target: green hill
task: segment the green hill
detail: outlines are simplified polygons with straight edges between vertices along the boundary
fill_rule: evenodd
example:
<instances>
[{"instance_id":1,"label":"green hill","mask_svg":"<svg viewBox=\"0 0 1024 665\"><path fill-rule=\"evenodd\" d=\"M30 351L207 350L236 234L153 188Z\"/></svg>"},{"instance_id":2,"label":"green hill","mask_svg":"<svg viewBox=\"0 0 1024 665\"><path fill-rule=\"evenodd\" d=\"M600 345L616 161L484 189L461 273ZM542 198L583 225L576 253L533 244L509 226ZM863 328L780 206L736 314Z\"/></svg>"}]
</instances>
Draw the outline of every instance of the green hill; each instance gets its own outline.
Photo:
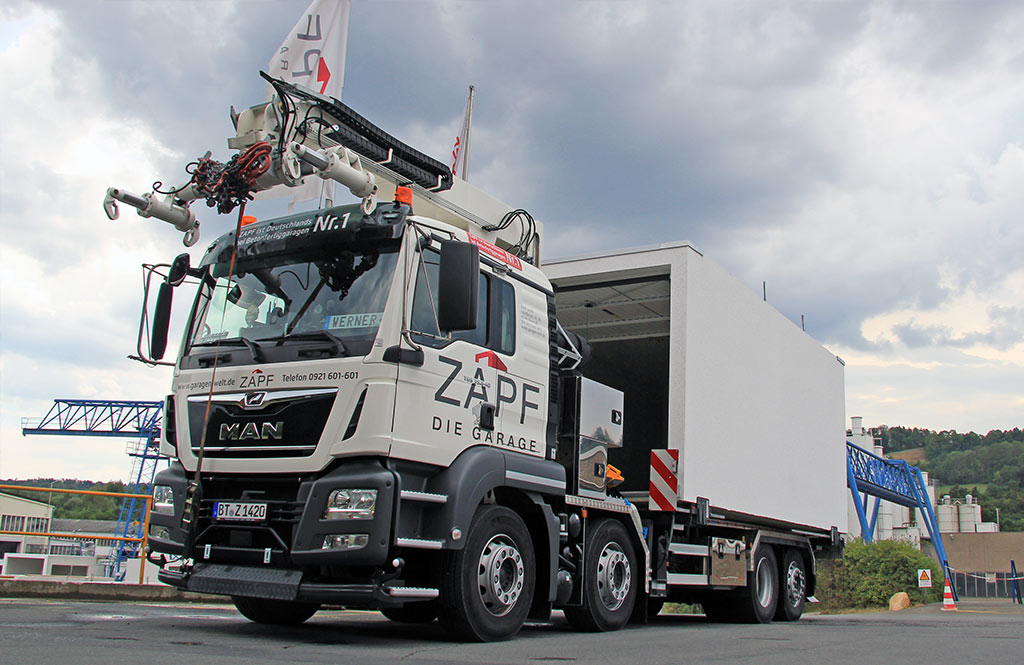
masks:
<instances>
[{"instance_id":1,"label":"green hill","mask_svg":"<svg viewBox=\"0 0 1024 665\"><path fill-rule=\"evenodd\" d=\"M935 481L949 488L947 493L958 497L970 493L977 497L982 506L984 521L997 521L997 508L1002 531L1024 531L1024 429L993 430L982 436L973 432L963 434L950 430L938 432L919 428L888 427L883 425L876 429L886 453L894 458L903 459L929 472Z\"/></svg>"},{"instance_id":2,"label":"green hill","mask_svg":"<svg viewBox=\"0 0 1024 665\"><path fill-rule=\"evenodd\" d=\"M54 505L54 519L75 519L118 520L122 499L118 497L27 491L5 490L11 494ZM38 478L29 480L1 480L0 484L60 489L68 489L123 493L128 491L124 483L119 481L102 483L87 480L67 479ZM138 493L148 493L148 488L144 488Z\"/></svg>"}]
</instances>

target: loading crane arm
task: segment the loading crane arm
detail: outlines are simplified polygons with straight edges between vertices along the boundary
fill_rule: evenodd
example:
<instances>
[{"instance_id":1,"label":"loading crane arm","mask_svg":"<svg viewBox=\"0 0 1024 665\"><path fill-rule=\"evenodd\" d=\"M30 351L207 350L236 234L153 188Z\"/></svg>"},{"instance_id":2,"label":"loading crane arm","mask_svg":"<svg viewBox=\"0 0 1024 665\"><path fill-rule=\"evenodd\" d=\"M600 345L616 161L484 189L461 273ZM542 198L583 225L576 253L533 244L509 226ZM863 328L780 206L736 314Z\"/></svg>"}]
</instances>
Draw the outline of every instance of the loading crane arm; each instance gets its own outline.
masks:
<instances>
[{"instance_id":1,"label":"loading crane arm","mask_svg":"<svg viewBox=\"0 0 1024 665\"><path fill-rule=\"evenodd\" d=\"M413 184L433 192L444 191L452 187L453 175L447 166L399 141L371 123L338 100L261 73L277 93L271 100L237 113L231 108L231 119L237 134L228 140L228 147L239 152L225 163L213 160L210 152L185 166L190 179L178 187L166 191L158 181L151 192L140 195L115 187L108 188L103 206L111 221L119 217L118 202L131 206L144 218L155 218L170 224L183 233L185 246L193 246L199 240L199 221L189 206L200 198L223 215L252 198L254 193L280 186L295 187L303 184L305 177L313 175L340 183L363 201L363 209L368 215L376 206L377 178L383 177L397 184Z\"/></svg>"}]
</instances>

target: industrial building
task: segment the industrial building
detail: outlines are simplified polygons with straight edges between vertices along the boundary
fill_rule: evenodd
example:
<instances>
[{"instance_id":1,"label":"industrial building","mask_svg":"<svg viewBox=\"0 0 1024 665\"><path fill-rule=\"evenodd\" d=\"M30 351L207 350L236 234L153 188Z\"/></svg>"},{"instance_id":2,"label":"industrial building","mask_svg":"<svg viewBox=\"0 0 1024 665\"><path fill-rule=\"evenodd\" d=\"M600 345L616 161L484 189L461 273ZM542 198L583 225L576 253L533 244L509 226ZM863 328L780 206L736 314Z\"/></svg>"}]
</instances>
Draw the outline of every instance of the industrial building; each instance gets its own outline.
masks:
<instances>
[{"instance_id":1,"label":"industrial building","mask_svg":"<svg viewBox=\"0 0 1024 665\"><path fill-rule=\"evenodd\" d=\"M928 472L922 471L929 503L934 507L939 533L992 533L1000 531L998 523L982 521L981 506L969 493L966 497L937 496L938 479L931 478ZM918 549L922 549L922 541L930 542L931 537L923 521L918 517L916 509L880 500L873 540L901 540L909 543ZM864 427L861 417L851 417L851 427L846 431L849 442L883 457L885 453L880 441L871 430ZM853 500L851 496L848 501L849 537L853 539L862 535Z\"/></svg>"},{"instance_id":2,"label":"industrial building","mask_svg":"<svg viewBox=\"0 0 1024 665\"><path fill-rule=\"evenodd\" d=\"M40 576L85 579L110 579L118 542L112 538L118 524L113 520L97 520L53 519L53 505L0 492L0 531L65 534L69 536L23 535L0 534L0 576ZM123 578L137 581L140 559L133 559L126 562Z\"/></svg>"},{"instance_id":3,"label":"industrial building","mask_svg":"<svg viewBox=\"0 0 1024 665\"><path fill-rule=\"evenodd\" d=\"M0 493L0 531L33 532L47 532L52 521L53 505L5 493ZM39 574L43 572L41 557L47 553L48 543L46 537L37 536L0 534L0 574L19 574L22 570Z\"/></svg>"}]
</instances>

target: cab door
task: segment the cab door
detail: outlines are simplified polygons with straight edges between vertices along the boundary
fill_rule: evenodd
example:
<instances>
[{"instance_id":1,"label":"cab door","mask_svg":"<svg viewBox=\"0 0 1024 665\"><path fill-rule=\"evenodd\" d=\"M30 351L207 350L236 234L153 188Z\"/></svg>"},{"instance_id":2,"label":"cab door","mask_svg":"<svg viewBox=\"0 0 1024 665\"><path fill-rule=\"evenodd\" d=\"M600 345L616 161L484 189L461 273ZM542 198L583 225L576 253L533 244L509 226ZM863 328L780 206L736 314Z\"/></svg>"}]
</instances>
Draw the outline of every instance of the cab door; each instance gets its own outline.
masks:
<instances>
[{"instance_id":1,"label":"cab door","mask_svg":"<svg viewBox=\"0 0 1024 665\"><path fill-rule=\"evenodd\" d=\"M391 456L442 465L448 464L464 449L484 442L481 426L488 427L497 409L497 368L488 355L489 278L482 269L480 275L477 326L471 330L454 333L449 337L441 335L436 322L439 256L437 250L426 246L414 257L410 272L415 276L408 287L408 339L420 347L422 364L403 362L399 364Z\"/></svg>"}]
</instances>

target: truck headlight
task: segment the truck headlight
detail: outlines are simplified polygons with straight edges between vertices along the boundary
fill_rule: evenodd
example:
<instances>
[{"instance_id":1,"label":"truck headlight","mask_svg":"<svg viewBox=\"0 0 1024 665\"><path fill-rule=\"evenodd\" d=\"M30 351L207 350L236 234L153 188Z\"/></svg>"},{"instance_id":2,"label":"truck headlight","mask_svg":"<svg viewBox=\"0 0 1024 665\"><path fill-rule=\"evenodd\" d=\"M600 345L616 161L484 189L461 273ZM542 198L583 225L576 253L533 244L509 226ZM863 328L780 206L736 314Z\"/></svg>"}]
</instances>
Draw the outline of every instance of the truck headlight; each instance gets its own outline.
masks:
<instances>
[{"instance_id":1,"label":"truck headlight","mask_svg":"<svg viewBox=\"0 0 1024 665\"><path fill-rule=\"evenodd\" d=\"M360 549L366 546L368 542L368 534L333 534L325 537L321 550L335 550L348 551Z\"/></svg>"},{"instance_id":2,"label":"truck headlight","mask_svg":"<svg viewBox=\"0 0 1024 665\"><path fill-rule=\"evenodd\" d=\"M323 518L329 520L364 520L373 519L377 495L377 489L341 489L332 491L329 496Z\"/></svg>"},{"instance_id":3,"label":"truck headlight","mask_svg":"<svg viewBox=\"0 0 1024 665\"><path fill-rule=\"evenodd\" d=\"M172 486L159 485L154 487L153 492L153 498L152 511L157 514L174 515L174 495Z\"/></svg>"},{"instance_id":4,"label":"truck headlight","mask_svg":"<svg viewBox=\"0 0 1024 665\"><path fill-rule=\"evenodd\" d=\"M156 525L150 525L148 537L152 538L166 540L170 540L170 534L169 529L170 528Z\"/></svg>"}]
</instances>

